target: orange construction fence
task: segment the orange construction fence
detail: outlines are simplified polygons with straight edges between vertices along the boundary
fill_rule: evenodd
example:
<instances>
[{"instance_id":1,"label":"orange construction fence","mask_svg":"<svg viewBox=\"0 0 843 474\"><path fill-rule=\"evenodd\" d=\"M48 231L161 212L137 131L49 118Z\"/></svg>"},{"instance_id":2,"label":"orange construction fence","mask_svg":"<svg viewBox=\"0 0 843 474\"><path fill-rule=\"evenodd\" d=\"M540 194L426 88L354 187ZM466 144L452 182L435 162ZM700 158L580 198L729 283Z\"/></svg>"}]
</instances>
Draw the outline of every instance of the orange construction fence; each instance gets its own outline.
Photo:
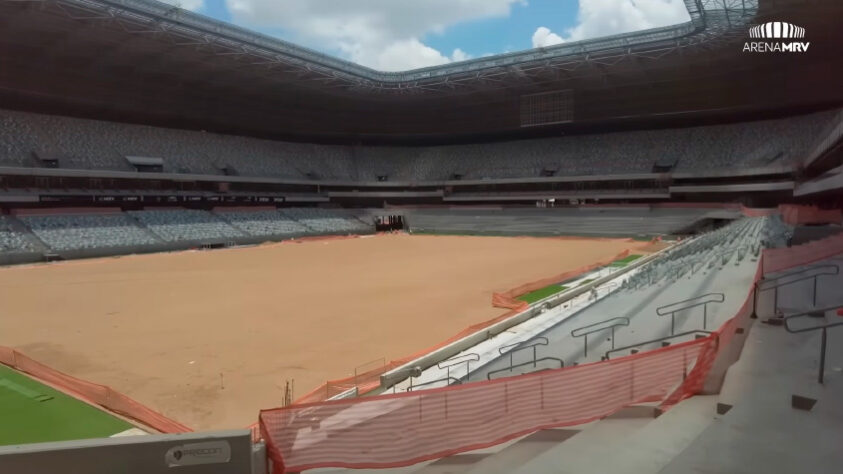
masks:
<instances>
[{"instance_id":1,"label":"orange construction fence","mask_svg":"<svg viewBox=\"0 0 843 474\"><path fill-rule=\"evenodd\" d=\"M602 418L627 405L661 400L672 394L683 378L688 376L693 363L714 343L712 339L702 339L610 361L457 386L389 395L298 405L260 412L260 429L276 474L323 467L368 468L398 467L495 445L540 429L581 424Z\"/></svg>"},{"instance_id":2,"label":"orange construction fence","mask_svg":"<svg viewBox=\"0 0 843 474\"><path fill-rule=\"evenodd\" d=\"M630 250L626 250L613 257L584 266L553 276L527 283L503 292L493 294L492 299L493 306L498 307L514 309L523 308L524 302L517 299L520 296L572 278L581 275L585 273L610 264L616 260L622 259L630 255Z\"/></svg>"},{"instance_id":3,"label":"orange construction fence","mask_svg":"<svg viewBox=\"0 0 843 474\"><path fill-rule=\"evenodd\" d=\"M367 468L398 467L495 445L538 430L580 424L603 418L629 405L657 401L664 410L701 391L713 367L725 358L726 367L734 360L733 339L739 328L745 327L754 309L750 290L736 315L708 337L612 360L463 385L397 394L294 405L261 412L259 422L260 435L266 442L274 474L324 467ZM761 261L754 277L756 281L762 276Z\"/></svg>"},{"instance_id":4,"label":"orange construction fence","mask_svg":"<svg viewBox=\"0 0 843 474\"><path fill-rule=\"evenodd\" d=\"M51 368L11 348L0 346L0 363L30 375L71 396L91 404L100 406L116 413L137 421L162 433L179 433L192 432L190 428L177 422L106 386L85 381L68 375Z\"/></svg>"},{"instance_id":5,"label":"orange construction fence","mask_svg":"<svg viewBox=\"0 0 843 474\"><path fill-rule=\"evenodd\" d=\"M774 208L749 208L741 205L741 212L744 216L749 217L761 217L773 215L779 213L778 209Z\"/></svg>"},{"instance_id":6,"label":"orange construction fence","mask_svg":"<svg viewBox=\"0 0 843 474\"><path fill-rule=\"evenodd\" d=\"M777 272L798 266L814 263L843 253L843 234L838 234L801 245L791 247L765 250L763 262L763 270L765 274Z\"/></svg>"},{"instance_id":7,"label":"orange construction fence","mask_svg":"<svg viewBox=\"0 0 843 474\"><path fill-rule=\"evenodd\" d=\"M817 224L840 224L843 220L843 212L839 209L822 210L815 206L808 206L787 204L779 206L779 210L785 223L792 225Z\"/></svg>"}]
</instances>

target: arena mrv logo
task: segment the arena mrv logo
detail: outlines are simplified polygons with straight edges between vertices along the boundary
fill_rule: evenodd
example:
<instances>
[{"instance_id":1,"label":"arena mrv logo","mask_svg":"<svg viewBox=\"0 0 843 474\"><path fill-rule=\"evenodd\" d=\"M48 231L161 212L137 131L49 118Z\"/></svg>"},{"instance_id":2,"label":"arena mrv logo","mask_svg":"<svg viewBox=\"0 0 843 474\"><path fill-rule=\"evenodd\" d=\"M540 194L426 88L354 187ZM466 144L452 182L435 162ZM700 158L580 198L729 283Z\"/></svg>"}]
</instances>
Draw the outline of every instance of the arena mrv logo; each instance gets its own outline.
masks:
<instances>
[{"instance_id":1,"label":"arena mrv logo","mask_svg":"<svg viewBox=\"0 0 843 474\"><path fill-rule=\"evenodd\" d=\"M749 37L756 41L749 41L744 44L743 52L755 52L759 53L776 52L807 52L811 42L793 41L786 41L792 39L799 39L804 38L806 32L804 28L785 22L768 22L749 29Z\"/></svg>"}]
</instances>

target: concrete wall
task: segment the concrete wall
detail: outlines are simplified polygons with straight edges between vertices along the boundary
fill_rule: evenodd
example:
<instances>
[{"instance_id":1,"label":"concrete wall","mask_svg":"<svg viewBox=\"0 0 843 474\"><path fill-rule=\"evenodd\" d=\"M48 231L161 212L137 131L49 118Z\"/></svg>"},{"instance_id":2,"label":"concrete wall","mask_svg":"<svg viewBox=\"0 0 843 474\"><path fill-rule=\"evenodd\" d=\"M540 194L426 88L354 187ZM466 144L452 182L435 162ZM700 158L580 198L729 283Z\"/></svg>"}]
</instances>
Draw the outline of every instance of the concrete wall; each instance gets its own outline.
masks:
<instances>
[{"instance_id":1,"label":"concrete wall","mask_svg":"<svg viewBox=\"0 0 843 474\"><path fill-rule=\"evenodd\" d=\"M246 236L223 239L210 239L190 241L183 241L131 246L100 248L76 250L56 251L50 253L57 255L66 260L92 258L110 257L124 255L179 251L187 250L215 244L226 245L230 243L237 245L256 245L268 242L278 242L296 238L325 236L346 234L318 233L308 233L299 235L271 236ZM43 262L47 259L44 254L35 252L27 253L0 253L0 266ZM357 234L375 234L374 228L370 232Z\"/></svg>"},{"instance_id":2,"label":"concrete wall","mask_svg":"<svg viewBox=\"0 0 843 474\"><path fill-rule=\"evenodd\" d=\"M122 437L0 447L0 473L50 474L117 474L253 474L253 451L249 430L234 430L213 433L193 433L177 435L161 435ZM260 451L254 457L260 457Z\"/></svg>"}]
</instances>

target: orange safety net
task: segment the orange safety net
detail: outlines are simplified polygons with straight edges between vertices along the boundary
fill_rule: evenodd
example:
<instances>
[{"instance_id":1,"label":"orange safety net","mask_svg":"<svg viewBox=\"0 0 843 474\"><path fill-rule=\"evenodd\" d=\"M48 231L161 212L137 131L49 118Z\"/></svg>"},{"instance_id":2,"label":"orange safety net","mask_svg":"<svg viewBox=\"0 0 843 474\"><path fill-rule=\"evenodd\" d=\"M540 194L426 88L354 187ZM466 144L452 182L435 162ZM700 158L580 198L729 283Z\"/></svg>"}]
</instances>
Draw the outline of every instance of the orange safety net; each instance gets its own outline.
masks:
<instances>
[{"instance_id":1,"label":"orange safety net","mask_svg":"<svg viewBox=\"0 0 843 474\"><path fill-rule=\"evenodd\" d=\"M114 390L107 386L97 384L72 377L49 367L11 348L0 346L0 363L30 375L71 396L91 404L100 406L109 410L137 421L162 433L179 433L192 432L190 428L175 421Z\"/></svg>"},{"instance_id":2,"label":"orange safety net","mask_svg":"<svg viewBox=\"0 0 843 474\"><path fill-rule=\"evenodd\" d=\"M843 220L843 212L839 209L822 210L815 206L809 206L787 204L779 206L779 210L785 223L792 225L817 224L840 224Z\"/></svg>"},{"instance_id":3,"label":"orange safety net","mask_svg":"<svg viewBox=\"0 0 843 474\"><path fill-rule=\"evenodd\" d=\"M657 401L666 409L701 391L710 375L723 376L729 365L737 359L742 345L733 340L739 328L746 328L754 308L752 292L748 291L743 305L734 316L708 337L612 360L457 386L398 394L314 403L262 411L259 418L260 435L266 442L274 474L324 467L369 468L398 467L491 446L543 429L583 424L609 415L629 405ZM755 281L761 278L766 251L755 274Z\"/></svg>"},{"instance_id":4,"label":"orange safety net","mask_svg":"<svg viewBox=\"0 0 843 474\"><path fill-rule=\"evenodd\" d=\"M764 257L763 261L765 274L777 272L798 266L805 265L826 259L843 253L843 234L837 234L826 238L810 242L805 244L786 248L768 249L764 251Z\"/></svg>"},{"instance_id":5,"label":"orange safety net","mask_svg":"<svg viewBox=\"0 0 843 474\"><path fill-rule=\"evenodd\" d=\"M714 338L705 338L613 360L463 385L397 394L323 402L262 411L260 415L260 429L276 474L326 467L365 468L383 468L398 467L491 446L542 429L582 424L605 417L628 405L664 400L690 375L700 379L705 375L692 370L696 361L709 352Z\"/></svg>"},{"instance_id":6,"label":"orange safety net","mask_svg":"<svg viewBox=\"0 0 843 474\"><path fill-rule=\"evenodd\" d=\"M668 409L682 400L702 391L707 381L724 377L729 365L739 357L743 341L734 339L740 329L748 327L754 308L753 292L749 289L743 304L734 316L708 337L617 359L483 382L398 394L315 403L262 411L259 420L260 435L266 442L274 474L321 467L376 468L398 467L495 445L538 430L580 424L599 419L632 404L658 401L661 408ZM755 274L756 283L764 273L809 264L843 252L843 235L792 248L765 250Z\"/></svg>"},{"instance_id":7,"label":"orange safety net","mask_svg":"<svg viewBox=\"0 0 843 474\"><path fill-rule=\"evenodd\" d=\"M762 217L769 216L779 213L778 209L774 208L749 208L741 205L741 211L744 216L749 217Z\"/></svg>"},{"instance_id":8,"label":"orange safety net","mask_svg":"<svg viewBox=\"0 0 843 474\"><path fill-rule=\"evenodd\" d=\"M614 257L581 267L553 276L527 283L503 292L493 294L492 299L493 306L498 307L515 309L523 306L524 302L517 299L520 296L549 286L553 284L559 283L585 273L610 264L616 260L622 259L630 255L630 250L625 250Z\"/></svg>"}]
</instances>

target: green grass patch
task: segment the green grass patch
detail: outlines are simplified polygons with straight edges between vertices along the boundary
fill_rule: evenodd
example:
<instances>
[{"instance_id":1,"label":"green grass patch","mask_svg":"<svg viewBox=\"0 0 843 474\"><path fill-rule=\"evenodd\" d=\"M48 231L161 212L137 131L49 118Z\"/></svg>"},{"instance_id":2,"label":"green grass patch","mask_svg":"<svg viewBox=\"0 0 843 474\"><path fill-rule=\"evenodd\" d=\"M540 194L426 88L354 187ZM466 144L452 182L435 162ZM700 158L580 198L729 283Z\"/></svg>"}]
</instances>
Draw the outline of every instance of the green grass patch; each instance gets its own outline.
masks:
<instances>
[{"instance_id":1,"label":"green grass patch","mask_svg":"<svg viewBox=\"0 0 843 474\"><path fill-rule=\"evenodd\" d=\"M553 295L564 291L568 289L568 287L562 285L554 284L517 297L520 300L531 304Z\"/></svg>"},{"instance_id":2,"label":"green grass patch","mask_svg":"<svg viewBox=\"0 0 843 474\"><path fill-rule=\"evenodd\" d=\"M106 437L133 428L131 424L63 393L53 389L5 366L0 365L0 445L7 445L59 441L91 438Z\"/></svg>"},{"instance_id":3,"label":"green grass patch","mask_svg":"<svg viewBox=\"0 0 843 474\"><path fill-rule=\"evenodd\" d=\"M596 280L597 279L586 279L581 282L580 282L578 286L583 286L588 284Z\"/></svg>"},{"instance_id":4,"label":"green grass patch","mask_svg":"<svg viewBox=\"0 0 843 474\"><path fill-rule=\"evenodd\" d=\"M642 257L642 255L630 255L622 259L616 260L610 264L612 265L610 266L619 267L624 267L630 263Z\"/></svg>"}]
</instances>

